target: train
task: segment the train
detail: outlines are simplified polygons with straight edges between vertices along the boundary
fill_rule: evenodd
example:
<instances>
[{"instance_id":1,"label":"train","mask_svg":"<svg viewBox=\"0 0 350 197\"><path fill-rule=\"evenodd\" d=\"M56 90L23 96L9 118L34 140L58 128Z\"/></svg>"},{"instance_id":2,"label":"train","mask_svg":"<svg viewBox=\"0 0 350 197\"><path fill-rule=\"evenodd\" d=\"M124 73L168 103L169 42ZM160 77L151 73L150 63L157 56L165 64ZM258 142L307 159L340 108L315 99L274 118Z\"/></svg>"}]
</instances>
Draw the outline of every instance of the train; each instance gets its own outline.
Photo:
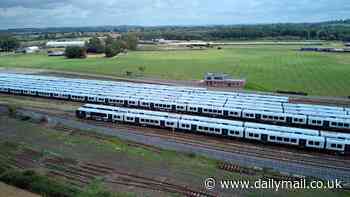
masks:
<instances>
[{"instance_id":1,"label":"train","mask_svg":"<svg viewBox=\"0 0 350 197\"><path fill-rule=\"evenodd\" d=\"M340 107L288 103L288 97L282 96L253 94L249 93L233 92L208 91L202 88L181 87L149 84L139 84L124 82L115 82L95 80L75 79L30 75L8 74L0 74L0 92L10 94L42 97L46 98L59 99L98 104L153 110L156 111L164 111L234 120L250 121L262 123L317 129L332 130L344 132L350 132L350 108Z\"/></svg>"},{"instance_id":2,"label":"train","mask_svg":"<svg viewBox=\"0 0 350 197\"><path fill-rule=\"evenodd\" d=\"M226 138L233 138L272 144L277 145L284 145L320 151L334 152L338 154L346 155L350 155L350 134L339 133L317 130L287 127L257 123L237 121L189 115L177 114L166 112L161 112L137 109L124 108L120 107L91 104L85 104L75 111L78 118L109 122L118 122L143 126L174 130L175 131L189 132L213 135Z\"/></svg>"}]
</instances>

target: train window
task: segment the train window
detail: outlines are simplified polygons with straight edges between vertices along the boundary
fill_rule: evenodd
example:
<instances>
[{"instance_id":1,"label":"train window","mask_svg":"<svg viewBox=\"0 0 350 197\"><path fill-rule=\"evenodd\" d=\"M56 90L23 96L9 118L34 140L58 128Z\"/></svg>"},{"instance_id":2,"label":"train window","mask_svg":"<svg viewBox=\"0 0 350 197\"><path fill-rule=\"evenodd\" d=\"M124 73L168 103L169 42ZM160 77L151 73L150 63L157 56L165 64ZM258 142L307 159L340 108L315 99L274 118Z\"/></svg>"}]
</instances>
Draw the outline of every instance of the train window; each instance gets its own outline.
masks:
<instances>
[{"instance_id":1,"label":"train window","mask_svg":"<svg viewBox=\"0 0 350 197\"><path fill-rule=\"evenodd\" d=\"M249 133L249 137L253 137L255 135L253 133Z\"/></svg>"},{"instance_id":2,"label":"train window","mask_svg":"<svg viewBox=\"0 0 350 197\"><path fill-rule=\"evenodd\" d=\"M315 145L318 146L320 145L320 142L316 141L318 142L315 142Z\"/></svg>"},{"instance_id":3,"label":"train window","mask_svg":"<svg viewBox=\"0 0 350 197\"><path fill-rule=\"evenodd\" d=\"M282 137L277 137L278 142L279 141L282 141Z\"/></svg>"},{"instance_id":4,"label":"train window","mask_svg":"<svg viewBox=\"0 0 350 197\"><path fill-rule=\"evenodd\" d=\"M349 125L350 124L346 123L345 122L344 127L349 127Z\"/></svg>"},{"instance_id":5,"label":"train window","mask_svg":"<svg viewBox=\"0 0 350 197\"><path fill-rule=\"evenodd\" d=\"M303 119L299 119L299 122L303 122Z\"/></svg>"},{"instance_id":6,"label":"train window","mask_svg":"<svg viewBox=\"0 0 350 197\"><path fill-rule=\"evenodd\" d=\"M215 129L216 132L220 132L220 129L216 128Z\"/></svg>"},{"instance_id":7,"label":"train window","mask_svg":"<svg viewBox=\"0 0 350 197\"><path fill-rule=\"evenodd\" d=\"M296 143L298 141L295 139L291 139L292 144L293 143Z\"/></svg>"},{"instance_id":8,"label":"train window","mask_svg":"<svg viewBox=\"0 0 350 197\"><path fill-rule=\"evenodd\" d=\"M184 124L180 125L183 127L186 127L186 125Z\"/></svg>"},{"instance_id":9,"label":"train window","mask_svg":"<svg viewBox=\"0 0 350 197\"><path fill-rule=\"evenodd\" d=\"M312 123L315 124L316 124L316 120L312 120Z\"/></svg>"},{"instance_id":10,"label":"train window","mask_svg":"<svg viewBox=\"0 0 350 197\"><path fill-rule=\"evenodd\" d=\"M222 111L220 110L218 110L218 113L222 113Z\"/></svg>"},{"instance_id":11,"label":"train window","mask_svg":"<svg viewBox=\"0 0 350 197\"><path fill-rule=\"evenodd\" d=\"M235 131L235 135L239 135L241 133L239 131Z\"/></svg>"},{"instance_id":12,"label":"train window","mask_svg":"<svg viewBox=\"0 0 350 197\"><path fill-rule=\"evenodd\" d=\"M277 138L274 136L270 136L270 140L275 140Z\"/></svg>"},{"instance_id":13,"label":"train window","mask_svg":"<svg viewBox=\"0 0 350 197\"><path fill-rule=\"evenodd\" d=\"M265 115L263 115L263 118L267 118L267 116Z\"/></svg>"},{"instance_id":14,"label":"train window","mask_svg":"<svg viewBox=\"0 0 350 197\"><path fill-rule=\"evenodd\" d=\"M284 143L285 142L289 142L290 141L289 138L283 138Z\"/></svg>"},{"instance_id":15,"label":"train window","mask_svg":"<svg viewBox=\"0 0 350 197\"><path fill-rule=\"evenodd\" d=\"M202 126L198 126L198 129L202 130L204 128Z\"/></svg>"},{"instance_id":16,"label":"train window","mask_svg":"<svg viewBox=\"0 0 350 197\"><path fill-rule=\"evenodd\" d=\"M336 123L334 122L331 123L332 126L336 126Z\"/></svg>"},{"instance_id":17,"label":"train window","mask_svg":"<svg viewBox=\"0 0 350 197\"><path fill-rule=\"evenodd\" d=\"M344 147L340 144L338 144L337 147L338 149L342 149Z\"/></svg>"},{"instance_id":18,"label":"train window","mask_svg":"<svg viewBox=\"0 0 350 197\"><path fill-rule=\"evenodd\" d=\"M254 134L254 137L257 138L259 137L259 134Z\"/></svg>"},{"instance_id":19,"label":"train window","mask_svg":"<svg viewBox=\"0 0 350 197\"><path fill-rule=\"evenodd\" d=\"M321 124L322 123L319 119L317 122L317 124Z\"/></svg>"},{"instance_id":20,"label":"train window","mask_svg":"<svg viewBox=\"0 0 350 197\"><path fill-rule=\"evenodd\" d=\"M312 141L308 141L309 146L310 145L314 145L314 142Z\"/></svg>"},{"instance_id":21,"label":"train window","mask_svg":"<svg viewBox=\"0 0 350 197\"><path fill-rule=\"evenodd\" d=\"M209 128L208 127L204 127L204 130L208 130Z\"/></svg>"},{"instance_id":22,"label":"train window","mask_svg":"<svg viewBox=\"0 0 350 197\"><path fill-rule=\"evenodd\" d=\"M214 131L214 128L209 128L210 131Z\"/></svg>"},{"instance_id":23,"label":"train window","mask_svg":"<svg viewBox=\"0 0 350 197\"><path fill-rule=\"evenodd\" d=\"M338 146L335 144L331 144L332 149L333 148L336 148Z\"/></svg>"},{"instance_id":24,"label":"train window","mask_svg":"<svg viewBox=\"0 0 350 197\"><path fill-rule=\"evenodd\" d=\"M345 125L343 123L339 123L339 126L342 127Z\"/></svg>"},{"instance_id":25,"label":"train window","mask_svg":"<svg viewBox=\"0 0 350 197\"><path fill-rule=\"evenodd\" d=\"M143 122L146 120L142 119L139 121ZM127 118L128 120L130 119L128 118Z\"/></svg>"}]
</instances>

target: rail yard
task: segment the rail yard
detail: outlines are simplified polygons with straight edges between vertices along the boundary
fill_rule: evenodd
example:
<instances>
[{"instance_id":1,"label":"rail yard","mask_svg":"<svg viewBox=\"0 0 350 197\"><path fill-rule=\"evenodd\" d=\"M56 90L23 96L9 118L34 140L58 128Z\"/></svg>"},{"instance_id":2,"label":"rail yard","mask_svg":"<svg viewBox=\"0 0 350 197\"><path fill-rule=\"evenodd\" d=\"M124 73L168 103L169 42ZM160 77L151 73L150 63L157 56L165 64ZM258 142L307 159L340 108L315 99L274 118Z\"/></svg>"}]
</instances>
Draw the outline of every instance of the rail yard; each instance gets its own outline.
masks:
<instances>
[{"instance_id":1,"label":"rail yard","mask_svg":"<svg viewBox=\"0 0 350 197\"><path fill-rule=\"evenodd\" d=\"M29 119L32 112L60 123L65 132L78 132L89 136L90 134L82 132L81 127L93 128L104 135L112 136L146 145L146 149L156 147L203 155L227 162L222 168L227 168L240 173L246 172L256 174L256 170L260 168L270 168L283 173L288 173L289 179L297 179L301 177L317 177L324 180L341 179L344 183L344 187L350 180L350 171L348 167L350 150L350 108L332 106L296 103L291 103L289 97L269 94L215 91L209 91L204 88L198 88L97 80L79 79L33 75L0 73L0 94L17 99L23 98L35 100L73 104L68 113L64 112L65 116L58 115L60 110L55 108L47 109L30 107ZM136 187L154 189L178 193L187 196L214 196L218 194L197 190L186 190L177 185L159 186L148 178L142 180L139 176L140 181L132 185ZM78 166L81 171L79 175L79 180L73 178L77 174L68 174L76 168L68 166L64 173L54 171L50 172L53 176L74 180L72 184L88 184L93 174L89 175L84 167ZM126 185L125 180L132 180L134 175L118 174L119 179L107 179L108 184ZM96 177L100 164L93 164L93 168L87 170L97 170ZM100 173L107 171L107 167L101 167ZM248 166L252 169L245 170L240 166ZM68 121L73 118L75 123Z\"/></svg>"}]
</instances>

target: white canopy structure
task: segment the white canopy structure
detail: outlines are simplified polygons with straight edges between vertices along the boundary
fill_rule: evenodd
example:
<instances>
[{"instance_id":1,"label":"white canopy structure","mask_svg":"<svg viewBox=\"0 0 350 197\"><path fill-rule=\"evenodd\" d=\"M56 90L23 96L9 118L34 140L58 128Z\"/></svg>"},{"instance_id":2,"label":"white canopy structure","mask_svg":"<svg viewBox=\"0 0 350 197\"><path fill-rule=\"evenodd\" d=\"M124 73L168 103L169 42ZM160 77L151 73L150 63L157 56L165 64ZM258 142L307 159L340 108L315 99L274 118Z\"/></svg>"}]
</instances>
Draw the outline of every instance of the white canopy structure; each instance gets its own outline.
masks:
<instances>
[{"instance_id":1,"label":"white canopy structure","mask_svg":"<svg viewBox=\"0 0 350 197\"><path fill-rule=\"evenodd\" d=\"M71 46L76 46L83 47L85 46L85 42L83 41L50 41L46 43L46 46L49 48L65 48Z\"/></svg>"}]
</instances>

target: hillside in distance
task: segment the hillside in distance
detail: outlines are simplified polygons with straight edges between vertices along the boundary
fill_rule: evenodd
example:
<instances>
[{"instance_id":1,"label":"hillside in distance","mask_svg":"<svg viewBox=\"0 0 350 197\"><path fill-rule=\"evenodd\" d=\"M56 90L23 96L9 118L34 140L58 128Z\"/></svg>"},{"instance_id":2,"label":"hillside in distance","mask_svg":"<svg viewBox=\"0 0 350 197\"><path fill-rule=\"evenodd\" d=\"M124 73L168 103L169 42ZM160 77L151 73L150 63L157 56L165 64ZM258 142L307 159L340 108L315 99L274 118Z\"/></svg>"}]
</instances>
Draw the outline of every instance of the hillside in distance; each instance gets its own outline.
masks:
<instances>
[{"instance_id":1,"label":"hillside in distance","mask_svg":"<svg viewBox=\"0 0 350 197\"><path fill-rule=\"evenodd\" d=\"M219 25L197 26L146 26L129 26L125 25L121 26L110 26L88 27L60 27L38 28L11 29L5 30L0 30L0 33L27 34L43 34L79 32L109 32L113 31L122 33L131 31L138 33L141 39L147 40L159 38L163 38L171 40L253 40L266 39L289 40L331 40L350 41L350 19L340 20L312 23L279 23L273 24L233 25Z\"/></svg>"}]
</instances>

